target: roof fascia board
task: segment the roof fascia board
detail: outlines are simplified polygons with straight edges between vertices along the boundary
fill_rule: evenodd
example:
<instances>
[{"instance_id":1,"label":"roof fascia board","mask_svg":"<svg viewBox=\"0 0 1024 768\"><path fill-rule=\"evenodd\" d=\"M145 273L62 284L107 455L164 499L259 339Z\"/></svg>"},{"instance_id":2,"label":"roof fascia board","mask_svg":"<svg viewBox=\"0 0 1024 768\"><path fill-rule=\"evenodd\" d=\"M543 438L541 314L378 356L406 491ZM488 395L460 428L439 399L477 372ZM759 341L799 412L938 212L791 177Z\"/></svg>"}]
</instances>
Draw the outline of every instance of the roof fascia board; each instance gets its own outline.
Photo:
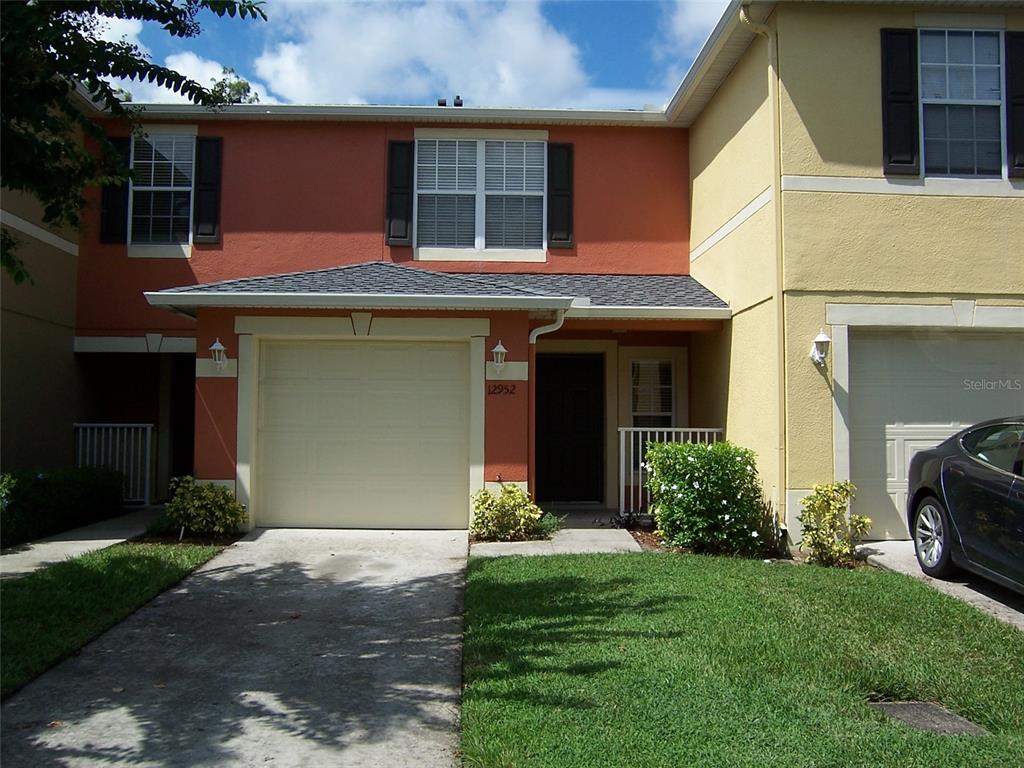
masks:
<instances>
[{"instance_id":1,"label":"roof fascia board","mask_svg":"<svg viewBox=\"0 0 1024 768\"><path fill-rule=\"evenodd\" d=\"M562 123L639 125L670 127L664 111L565 109L492 108L370 105L276 105L240 104L211 109L188 104L150 104L136 103L131 106L140 110L140 119L283 119L292 120L315 119L365 121L404 121L435 124L470 123L505 123L543 124Z\"/></svg>"},{"instance_id":2,"label":"roof fascia board","mask_svg":"<svg viewBox=\"0 0 1024 768\"><path fill-rule=\"evenodd\" d=\"M716 25L703 45L664 110L669 123L674 122L692 95L696 88L716 59L724 44L741 23L739 16L739 10L745 0L731 0Z\"/></svg>"},{"instance_id":3,"label":"roof fascia board","mask_svg":"<svg viewBox=\"0 0 1024 768\"><path fill-rule=\"evenodd\" d=\"M731 309L727 307L718 308L708 307L682 307L664 306L660 307L636 306L599 306L572 307L566 313L566 319L581 318L594 319L598 318L621 319L728 319L732 316Z\"/></svg>"}]
</instances>

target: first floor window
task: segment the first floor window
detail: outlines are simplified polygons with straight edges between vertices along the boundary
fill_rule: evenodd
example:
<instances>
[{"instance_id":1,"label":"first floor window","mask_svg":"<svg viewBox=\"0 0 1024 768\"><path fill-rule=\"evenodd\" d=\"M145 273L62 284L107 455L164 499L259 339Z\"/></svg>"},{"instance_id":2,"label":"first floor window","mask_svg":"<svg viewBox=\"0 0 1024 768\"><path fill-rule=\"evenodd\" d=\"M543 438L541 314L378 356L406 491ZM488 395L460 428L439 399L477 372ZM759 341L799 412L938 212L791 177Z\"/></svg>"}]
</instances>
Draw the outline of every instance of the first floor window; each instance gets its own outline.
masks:
<instances>
[{"instance_id":1,"label":"first floor window","mask_svg":"<svg viewBox=\"0 0 1024 768\"><path fill-rule=\"evenodd\" d=\"M131 188L131 220L130 242L137 244L186 244L190 242L191 232L195 139L192 135L151 135L134 137L130 162L134 177Z\"/></svg>"},{"instance_id":2,"label":"first floor window","mask_svg":"<svg viewBox=\"0 0 1024 768\"><path fill-rule=\"evenodd\" d=\"M921 114L923 129L925 175L1000 176L1002 172L1002 49L1000 33L995 31L950 30L921 30L919 41Z\"/></svg>"},{"instance_id":3,"label":"first floor window","mask_svg":"<svg viewBox=\"0 0 1024 768\"><path fill-rule=\"evenodd\" d=\"M416 141L416 244L421 247L473 248L482 249L540 249L544 247L544 199L546 188L546 144L542 141L454 139L421 139Z\"/></svg>"},{"instance_id":4,"label":"first floor window","mask_svg":"<svg viewBox=\"0 0 1024 768\"><path fill-rule=\"evenodd\" d=\"M633 427L668 428L673 426L674 417L673 368L671 360L634 360L631 364L631 406Z\"/></svg>"}]
</instances>

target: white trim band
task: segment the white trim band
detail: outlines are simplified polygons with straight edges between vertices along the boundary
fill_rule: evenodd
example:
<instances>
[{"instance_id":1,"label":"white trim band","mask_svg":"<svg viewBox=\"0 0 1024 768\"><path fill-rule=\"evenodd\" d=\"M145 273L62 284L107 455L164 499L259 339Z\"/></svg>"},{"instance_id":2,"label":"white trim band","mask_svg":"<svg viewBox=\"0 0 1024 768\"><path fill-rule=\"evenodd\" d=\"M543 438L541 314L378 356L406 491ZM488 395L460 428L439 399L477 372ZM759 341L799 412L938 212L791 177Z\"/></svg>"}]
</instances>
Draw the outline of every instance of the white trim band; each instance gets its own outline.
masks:
<instances>
[{"instance_id":1,"label":"white trim band","mask_svg":"<svg viewBox=\"0 0 1024 768\"><path fill-rule=\"evenodd\" d=\"M464 248L428 247L417 247L414 251L414 257L416 261L501 262L544 263L547 259L547 252L543 249L486 249Z\"/></svg>"},{"instance_id":2,"label":"white trim band","mask_svg":"<svg viewBox=\"0 0 1024 768\"><path fill-rule=\"evenodd\" d=\"M159 334L147 334L143 336L75 336L72 350L78 353L196 353L195 337L164 337Z\"/></svg>"},{"instance_id":3,"label":"white trim band","mask_svg":"<svg viewBox=\"0 0 1024 768\"><path fill-rule=\"evenodd\" d=\"M965 197L1024 198L1024 181L1016 180L973 178L940 178L936 177L882 178L782 175L782 191L832 193L913 195Z\"/></svg>"},{"instance_id":4,"label":"white trim band","mask_svg":"<svg viewBox=\"0 0 1024 768\"><path fill-rule=\"evenodd\" d=\"M222 368L218 368L213 359L202 357L197 357L196 361L195 374L196 378L237 378L238 372L238 363L237 359L230 359L225 361Z\"/></svg>"},{"instance_id":5,"label":"white trim band","mask_svg":"<svg viewBox=\"0 0 1024 768\"><path fill-rule=\"evenodd\" d=\"M704 240L690 252L690 262L694 262L738 228L772 200L772 187L769 186Z\"/></svg>"},{"instance_id":6,"label":"white trim band","mask_svg":"<svg viewBox=\"0 0 1024 768\"><path fill-rule=\"evenodd\" d=\"M527 381L529 378L529 366L528 362L507 362L500 366L489 360L486 364L486 380L507 381Z\"/></svg>"},{"instance_id":7,"label":"white trim band","mask_svg":"<svg viewBox=\"0 0 1024 768\"><path fill-rule=\"evenodd\" d=\"M882 327L971 328L992 329L1015 329L1024 328L1024 306L1003 306L979 305L973 300L953 300L948 304L925 305L921 304L860 304L826 303L826 322L831 325Z\"/></svg>"},{"instance_id":8,"label":"white trim band","mask_svg":"<svg viewBox=\"0 0 1024 768\"><path fill-rule=\"evenodd\" d=\"M78 244L57 235L48 230L5 210L0 210L0 223L17 230L33 238L64 252L74 256L78 255Z\"/></svg>"}]
</instances>

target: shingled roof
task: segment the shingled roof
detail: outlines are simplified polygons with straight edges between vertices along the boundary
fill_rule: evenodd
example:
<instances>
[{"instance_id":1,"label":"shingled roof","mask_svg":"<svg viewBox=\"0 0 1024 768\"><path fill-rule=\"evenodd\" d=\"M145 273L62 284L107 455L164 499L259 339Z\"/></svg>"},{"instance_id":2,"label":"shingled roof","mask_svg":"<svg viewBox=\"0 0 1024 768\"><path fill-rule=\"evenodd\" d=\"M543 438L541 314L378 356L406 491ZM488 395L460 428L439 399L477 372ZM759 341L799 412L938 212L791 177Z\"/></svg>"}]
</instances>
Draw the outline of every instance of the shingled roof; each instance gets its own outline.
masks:
<instances>
[{"instance_id":1,"label":"shingled roof","mask_svg":"<svg viewBox=\"0 0 1024 768\"><path fill-rule=\"evenodd\" d=\"M579 315L604 314L604 307L620 315L635 310L664 310L668 316L681 316L680 311L689 309L689 316L728 317L728 305L692 277L671 275L642 275L449 273L379 261L332 268L275 275L250 277L168 289L145 294L150 303L193 313L198 306L238 306L489 309L564 309Z\"/></svg>"}]
</instances>

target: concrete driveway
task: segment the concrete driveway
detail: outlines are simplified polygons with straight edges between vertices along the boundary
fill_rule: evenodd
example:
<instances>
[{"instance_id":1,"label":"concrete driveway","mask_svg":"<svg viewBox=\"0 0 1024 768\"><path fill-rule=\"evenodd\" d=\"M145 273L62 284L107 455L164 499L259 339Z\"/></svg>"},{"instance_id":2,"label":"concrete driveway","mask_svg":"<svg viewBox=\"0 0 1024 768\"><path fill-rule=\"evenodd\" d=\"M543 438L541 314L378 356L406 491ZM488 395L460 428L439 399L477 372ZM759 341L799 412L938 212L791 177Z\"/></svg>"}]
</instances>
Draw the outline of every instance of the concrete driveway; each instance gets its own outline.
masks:
<instances>
[{"instance_id":1,"label":"concrete driveway","mask_svg":"<svg viewBox=\"0 0 1024 768\"><path fill-rule=\"evenodd\" d=\"M1 761L4 767L54 765L206 766L210 765L349 766L454 766L456 759L461 671L462 598L467 540L465 532L437 531L412 532L258 530L94 642L3 704Z\"/></svg>"}]
</instances>

